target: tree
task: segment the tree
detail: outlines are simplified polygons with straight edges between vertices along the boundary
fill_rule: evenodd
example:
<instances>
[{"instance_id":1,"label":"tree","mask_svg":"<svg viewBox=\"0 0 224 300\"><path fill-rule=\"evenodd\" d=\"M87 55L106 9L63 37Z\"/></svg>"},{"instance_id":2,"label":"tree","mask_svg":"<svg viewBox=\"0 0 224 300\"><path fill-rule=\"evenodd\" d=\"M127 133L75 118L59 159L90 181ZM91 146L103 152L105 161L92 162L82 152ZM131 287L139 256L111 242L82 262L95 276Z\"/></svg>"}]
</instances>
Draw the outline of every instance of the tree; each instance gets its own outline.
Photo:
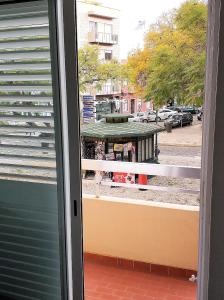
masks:
<instances>
[{"instance_id":1,"label":"tree","mask_svg":"<svg viewBox=\"0 0 224 300\"><path fill-rule=\"evenodd\" d=\"M147 71L149 56L149 52L148 48L143 50L139 50L133 51L131 55L128 58L127 64L124 68L124 75L135 88L135 92L140 95L144 96L144 90L147 80Z\"/></svg>"},{"instance_id":2,"label":"tree","mask_svg":"<svg viewBox=\"0 0 224 300\"><path fill-rule=\"evenodd\" d=\"M91 46L87 45L79 49L78 55L79 77L79 83L80 91L83 92L87 91L90 86L94 87L96 90L100 90L103 84L104 83L109 80L119 80L121 76L121 68L120 64L116 61L112 60L108 62L102 62L99 58L99 50L97 46Z\"/></svg>"},{"instance_id":3,"label":"tree","mask_svg":"<svg viewBox=\"0 0 224 300\"><path fill-rule=\"evenodd\" d=\"M127 62L128 78L138 91L139 87L139 78L143 78L141 85L142 92L146 100L153 99L155 104L158 106L166 104L170 100L174 100L180 103L193 103L202 104L204 93L205 59L207 16L207 8L204 2L197 0L191 0L185 2L179 9L161 17L156 24L151 26L145 37L145 45L143 50L139 50L129 57ZM139 62L145 62L144 66L138 66Z\"/></svg>"}]
</instances>

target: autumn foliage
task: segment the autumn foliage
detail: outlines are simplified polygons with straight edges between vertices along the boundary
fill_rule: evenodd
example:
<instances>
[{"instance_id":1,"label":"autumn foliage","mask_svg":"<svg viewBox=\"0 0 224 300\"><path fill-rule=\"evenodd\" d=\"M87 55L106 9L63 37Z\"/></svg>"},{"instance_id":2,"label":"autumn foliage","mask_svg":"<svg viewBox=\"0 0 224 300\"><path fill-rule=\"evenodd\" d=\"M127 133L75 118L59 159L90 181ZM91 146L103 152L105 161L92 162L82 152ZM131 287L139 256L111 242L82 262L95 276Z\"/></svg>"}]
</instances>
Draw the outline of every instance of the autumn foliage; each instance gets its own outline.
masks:
<instances>
[{"instance_id":1,"label":"autumn foliage","mask_svg":"<svg viewBox=\"0 0 224 300\"><path fill-rule=\"evenodd\" d=\"M147 100L153 99L154 103L159 106L165 104L170 100L174 100L181 104L196 104L201 105L203 101L204 93L205 63L206 57L206 39L207 17L207 6L203 1L195 0L190 0L182 4L180 8L167 15L162 16L155 24L151 26L145 36L145 44L144 49L134 51L129 55L126 67L126 74L130 83L135 89L139 93Z\"/></svg>"}]
</instances>

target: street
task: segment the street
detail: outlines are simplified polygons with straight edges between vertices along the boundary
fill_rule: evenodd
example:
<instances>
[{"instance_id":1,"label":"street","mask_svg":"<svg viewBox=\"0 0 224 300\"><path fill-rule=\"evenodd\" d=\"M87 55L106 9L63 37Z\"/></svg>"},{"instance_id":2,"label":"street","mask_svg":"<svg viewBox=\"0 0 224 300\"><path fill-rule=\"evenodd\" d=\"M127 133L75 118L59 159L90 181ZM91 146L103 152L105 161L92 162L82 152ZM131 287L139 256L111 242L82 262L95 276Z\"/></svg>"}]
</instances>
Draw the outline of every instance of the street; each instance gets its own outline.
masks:
<instances>
[{"instance_id":1,"label":"street","mask_svg":"<svg viewBox=\"0 0 224 300\"><path fill-rule=\"evenodd\" d=\"M172 133L163 132L158 135L159 139L159 147L160 151L159 158L159 163L162 164L195 167L201 167L201 144L202 128L201 123L194 122L194 125L181 128L177 128L172 131ZM168 203L194 205L199 205L199 193L195 195L173 192L162 192L149 190L145 191L139 191L138 189L122 188L112 188L105 186L100 186L100 194L107 196L113 195L113 197L127 198ZM199 191L200 187L200 180L183 178L163 177L156 176L149 180L148 184L150 185L168 187L197 190ZM92 194L96 193L96 187L93 180L89 180L87 181L83 181L83 193Z\"/></svg>"},{"instance_id":2,"label":"street","mask_svg":"<svg viewBox=\"0 0 224 300\"><path fill-rule=\"evenodd\" d=\"M174 145L174 146L170 145L170 146L159 145L160 152L159 157L159 163L162 164L176 165L183 166L200 167L201 165L201 147L197 146L178 146Z\"/></svg>"},{"instance_id":3,"label":"street","mask_svg":"<svg viewBox=\"0 0 224 300\"><path fill-rule=\"evenodd\" d=\"M160 151L160 155L169 156L177 156L194 157L200 157L201 155L201 147L195 147L173 146L168 146L160 145L159 147Z\"/></svg>"}]
</instances>

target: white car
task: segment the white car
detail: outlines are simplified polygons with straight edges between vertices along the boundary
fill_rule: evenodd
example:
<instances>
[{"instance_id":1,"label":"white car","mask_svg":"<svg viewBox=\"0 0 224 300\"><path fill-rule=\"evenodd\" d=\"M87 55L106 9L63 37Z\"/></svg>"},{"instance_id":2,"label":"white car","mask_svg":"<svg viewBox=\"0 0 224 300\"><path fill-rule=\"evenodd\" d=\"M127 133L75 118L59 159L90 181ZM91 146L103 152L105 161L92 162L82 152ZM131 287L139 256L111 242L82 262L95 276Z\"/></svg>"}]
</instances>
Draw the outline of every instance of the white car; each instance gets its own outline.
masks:
<instances>
[{"instance_id":1,"label":"white car","mask_svg":"<svg viewBox=\"0 0 224 300\"><path fill-rule=\"evenodd\" d=\"M158 112L158 121L165 120L171 116L176 115L177 113L177 111L175 111L167 109L160 109Z\"/></svg>"},{"instance_id":2,"label":"white car","mask_svg":"<svg viewBox=\"0 0 224 300\"><path fill-rule=\"evenodd\" d=\"M131 122L142 122L142 118L143 120L145 116L145 113L141 112L136 112L138 113L134 113L130 116L133 116L128 120Z\"/></svg>"},{"instance_id":3,"label":"white car","mask_svg":"<svg viewBox=\"0 0 224 300\"><path fill-rule=\"evenodd\" d=\"M130 119L129 120L129 121L134 122L142 122L146 123L154 121L156 121L156 113L154 111L151 111L147 112L138 112L131 115L134 116Z\"/></svg>"}]
</instances>

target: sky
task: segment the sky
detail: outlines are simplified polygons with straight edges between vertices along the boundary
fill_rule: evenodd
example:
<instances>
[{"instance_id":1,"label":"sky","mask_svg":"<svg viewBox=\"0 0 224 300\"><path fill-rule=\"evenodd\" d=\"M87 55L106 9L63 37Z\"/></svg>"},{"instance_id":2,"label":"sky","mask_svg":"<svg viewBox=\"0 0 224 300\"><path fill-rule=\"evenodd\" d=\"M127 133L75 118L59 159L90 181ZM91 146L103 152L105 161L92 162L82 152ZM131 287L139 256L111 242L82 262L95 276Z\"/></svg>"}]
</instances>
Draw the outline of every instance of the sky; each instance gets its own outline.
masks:
<instances>
[{"instance_id":1,"label":"sky","mask_svg":"<svg viewBox=\"0 0 224 300\"><path fill-rule=\"evenodd\" d=\"M175 8L178 8L185 0L101 0L100 2L106 6L112 7L120 9L121 14L120 27L120 44L121 48L120 53L120 58L125 59L130 51L139 47L143 46L144 33L148 29L149 25L155 23L158 17L165 13L166 13ZM139 21L145 21L145 29L143 26L137 29Z\"/></svg>"}]
</instances>

